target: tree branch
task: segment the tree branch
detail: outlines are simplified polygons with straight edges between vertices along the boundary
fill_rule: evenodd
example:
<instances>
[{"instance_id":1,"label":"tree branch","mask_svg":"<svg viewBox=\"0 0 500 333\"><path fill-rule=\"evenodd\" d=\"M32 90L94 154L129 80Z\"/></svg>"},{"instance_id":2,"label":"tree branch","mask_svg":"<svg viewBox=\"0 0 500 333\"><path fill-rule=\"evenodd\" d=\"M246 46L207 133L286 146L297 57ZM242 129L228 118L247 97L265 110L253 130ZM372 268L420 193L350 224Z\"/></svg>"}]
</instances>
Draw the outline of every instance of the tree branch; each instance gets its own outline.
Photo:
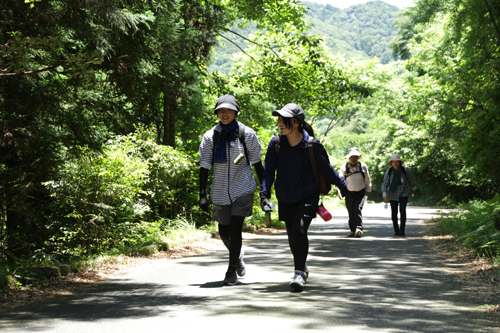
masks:
<instances>
[{"instance_id":1,"label":"tree branch","mask_svg":"<svg viewBox=\"0 0 500 333\"><path fill-rule=\"evenodd\" d=\"M41 72L48 71L52 70L61 65L60 64L34 71L22 71L18 73L0 73L0 77L12 76L16 76L29 75L36 74Z\"/></svg>"},{"instance_id":2,"label":"tree branch","mask_svg":"<svg viewBox=\"0 0 500 333\"><path fill-rule=\"evenodd\" d=\"M483 0L486 6L489 13L490 18L493 24L496 31L497 36L499 41L500 41L500 30L497 25L491 9L487 0Z\"/></svg>"},{"instance_id":3,"label":"tree branch","mask_svg":"<svg viewBox=\"0 0 500 333\"><path fill-rule=\"evenodd\" d=\"M262 64L256 60L250 55L243 50L240 46L233 41L223 35L219 35L223 38L232 43L242 52L249 57L255 62L264 67L266 66ZM237 34L237 35L241 37L241 36Z\"/></svg>"}]
</instances>

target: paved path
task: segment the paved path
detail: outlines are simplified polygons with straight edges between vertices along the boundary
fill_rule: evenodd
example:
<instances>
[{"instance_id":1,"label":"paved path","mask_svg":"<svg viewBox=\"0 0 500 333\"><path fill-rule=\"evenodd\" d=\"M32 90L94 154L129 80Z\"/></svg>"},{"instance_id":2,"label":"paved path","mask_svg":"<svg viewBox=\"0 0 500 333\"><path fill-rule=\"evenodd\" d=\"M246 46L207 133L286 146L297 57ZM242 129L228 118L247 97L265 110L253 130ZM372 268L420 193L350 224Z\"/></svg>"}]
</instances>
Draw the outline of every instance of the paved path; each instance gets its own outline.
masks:
<instances>
[{"instance_id":1,"label":"paved path","mask_svg":"<svg viewBox=\"0 0 500 333\"><path fill-rule=\"evenodd\" d=\"M329 222L315 221L310 228L310 254L308 262L312 275L303 293L290 292L288 284L293 272L293 265L285 234L266 236L247 235L244 245L246 252L247 274L237 286L221 287L227 263L227 253L222 247L206 255L172 260L157 260L100 283L77 294L19 308L0 314L0 332L148 332L296 332L455 332L499 332L499 315L476 311L481 301L467 297L462 285L446 273L456 268L430 248L429 241L422 238L426 225L422 221L436 214L436 209L409 206L406 238L394 237L388 211L380 204L365 205L365 236L360 239L347 238L347 216L344 210L334 212L334 219Z\"/></svg>"}]
</instances>

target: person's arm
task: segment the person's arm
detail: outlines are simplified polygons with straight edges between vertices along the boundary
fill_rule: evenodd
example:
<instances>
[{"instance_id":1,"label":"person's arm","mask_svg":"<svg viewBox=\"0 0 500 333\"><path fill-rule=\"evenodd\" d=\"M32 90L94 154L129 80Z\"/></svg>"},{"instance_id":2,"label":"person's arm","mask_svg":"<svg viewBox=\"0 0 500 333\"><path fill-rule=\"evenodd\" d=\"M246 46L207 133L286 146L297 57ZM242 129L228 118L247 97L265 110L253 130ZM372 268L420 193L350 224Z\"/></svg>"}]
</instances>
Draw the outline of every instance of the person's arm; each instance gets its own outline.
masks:
<instances>
[{"instance_id":1,"label":"person's arm","mask_svg":"<svg viewBox=\"0 0 500 333\"><path fill-rule=\"evenodd\" d=\"M405 168L406 173L407 177L407 179L411 187L413 194L416 194L417 187L409 169L410 168Z\"/></svg>"},{"instance_id":2,"label":"person's arm","mask_svg":"<svg viewBox=\"0 0 500 333\"><path fill-rule=\"evenodd\" d=\"M278 156L275 150L276 140L274 136L269 143L264 162L262 177L260 196L261 200L261 206L263 210L265 206L269 205L269 200L271 197L271 188L274 183L275 179L275 174L277 166L277 160Z\"/></svg>"},{"instance_id":3,"label":"person's arm","mask_svg":"<svg viewBox=\"0 0 500 333\"><path fill-rule=\"evenodd\" d=\"M342 164L339 170L338 174L341 178L345 180L345 173L343 169L345 166L345 164ZM343 199L342 191L337 187L338 196L340 200L344 200Z\"/></svg>"},{"instance_id":4,"label":"person's arm","mask_svg":"<svg viewBox=\"0 0 500 333\"><path fill-rule=\"evenodd\" d=\"M384 202L386 203L388 202L387 197L387 192L390 180L389 177L389 169L385 171L384 177L381 186L382 193Z\"/></svg>"},{"instance_id":5,"label":"person's arm","mask_svg":"<svg viewBox=\"0 0 500 333\"><path fill-rule=\"evenodd\" d=\"M364 168L365 180L365 184L366 194L367 198L371 193L372 191L372 187L371 180L368 169L366 164L365 163L361 166Z\"/></svg>"},{"instance_id":6,"label":"person's arm","mask_svg":"<svg viewBox=\"0 0 500 333\"><path fill-rule=\"evenodd\" d=\"M213 143L213 129L204 134L199 149L200 167L199 182L200 180L199 195L199 207L204 211L208 212L208 201L206 195L206 189L208 178L209 169L212 167Z\"/></svg>"},{"instance_id":7,"label":"person's arm","mask_svg":"<svg viewBox=\"0 0 500 333\"><path fill-rule=\"evenodd\" d=\"M250 162L253 166L260 184L262 184L263 178L263 167L261 159L262 159L262 148L257 136L255 132L247 126L247 130L245 133L245 139L249 155Z\"/></svg>"},{"instance_id":8,"label":"person's arm","mask_svg":"<svg viewBox=\"0 0 500 333\"><path fill-rule=\"evenodd\" d=\"M319 172L325 177L327 181L336 186L343 192L347 191L347 185L343 177L340 177L333 167L330 163L329 158L322 144L316 141L313 145L314 155L317 167Z\"/></svg>"},{"instance_id":9,"label":"person's arm","mask_svg":"<svg viewBox=\"0 0 500 333\"><path fill-rule=\"evenodd\" d=\"M199 203L199 207L204 211L208 212L208 201L206 195L206 189L208 178L208 174L209 170L205 168L200 167L200 178Z\"/></svg>"},{"instance_id":10,"label":"person's arm","mask_svg":"<svg viewBox=\"0 0 500 333\"><path fill-rule=\"evenodd\" d=\"M263 180L263 166L261 161L258 162L254 164L253 165L255 171L258 179L259 180L259 184L262 184Z\"/></svg>"}]
</instances>

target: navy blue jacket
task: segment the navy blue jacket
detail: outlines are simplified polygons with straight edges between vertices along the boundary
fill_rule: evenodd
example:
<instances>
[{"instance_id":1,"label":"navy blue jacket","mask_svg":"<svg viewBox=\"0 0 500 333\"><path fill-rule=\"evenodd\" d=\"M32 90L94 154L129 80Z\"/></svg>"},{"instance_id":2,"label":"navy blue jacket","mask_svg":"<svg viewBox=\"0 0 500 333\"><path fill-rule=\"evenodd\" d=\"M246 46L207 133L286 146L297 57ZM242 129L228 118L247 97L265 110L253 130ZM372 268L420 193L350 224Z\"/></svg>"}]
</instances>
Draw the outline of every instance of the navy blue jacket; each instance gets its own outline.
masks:
<instances>
[{"instance_id":1,"label":"navy blue jacket","mask_svg":"<svg viewBox=\"0 0 500 333\"><path fill-rule=\"evenodd\" d=\"M261 185L261 192L266 198L271 198L271 188L275 181L275 173L277 172L275 188L278 201L288 204L296 203L305 199L315 194L319 194L319 188L316 181L312 167L308 146L309 134L304 130L304 137L300 143L293 147L290 146L286 136L280 134L280 144L279 155L276 154L275 147L277 142L275 137L272 138L269 144L265 158L264 166L263 181ZM316 164L318 170L330 183L335 185L342 190L346 190L346 184L343 178L341 178L329 162L329 158L322 144L314 138L313 143L313 147Z\"/></svg>"}]
</instances>

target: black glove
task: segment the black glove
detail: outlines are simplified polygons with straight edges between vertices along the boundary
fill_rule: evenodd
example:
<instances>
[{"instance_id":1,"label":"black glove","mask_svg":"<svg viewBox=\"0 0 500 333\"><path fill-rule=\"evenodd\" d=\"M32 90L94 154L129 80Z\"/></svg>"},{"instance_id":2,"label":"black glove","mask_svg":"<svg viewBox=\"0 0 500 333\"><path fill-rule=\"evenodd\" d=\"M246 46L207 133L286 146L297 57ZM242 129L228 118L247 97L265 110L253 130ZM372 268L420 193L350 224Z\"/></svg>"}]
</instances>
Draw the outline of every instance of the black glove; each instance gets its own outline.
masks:
<instances>
[{"instance_id":1,"label":"black glove","mask_svg":"<svg viewBox=\"0 0 500 333\"><path fill-rule=\"evenodd\" d=\"M199 206L203 211L208 212L208 201L206 195L207 194L201 193L200 194Z\"/></svg>"},{"instance_id":2,"label":"black glove","mask_svg":"<svg viewBox=\"0 0 500 333\"><path fill-rule=\"evenodd\" d=\"M265 212L269 210L271 206L271 205L267 197L261 197L261 206L263 211ZM267 205L267 210L266 208Z\"/></svg>"},{"instance_id":3,"label":"black glove","mask_svg":"<svg viewBox=\"0 0 500 333\"><path fill-rule=\"evenodd\" d=\"M200 168L200 195L199 206L203 211L208 212L208 201L206 197L206 188L208 176L208 169L202 168Z\"/></svg>"}]
</instances>

